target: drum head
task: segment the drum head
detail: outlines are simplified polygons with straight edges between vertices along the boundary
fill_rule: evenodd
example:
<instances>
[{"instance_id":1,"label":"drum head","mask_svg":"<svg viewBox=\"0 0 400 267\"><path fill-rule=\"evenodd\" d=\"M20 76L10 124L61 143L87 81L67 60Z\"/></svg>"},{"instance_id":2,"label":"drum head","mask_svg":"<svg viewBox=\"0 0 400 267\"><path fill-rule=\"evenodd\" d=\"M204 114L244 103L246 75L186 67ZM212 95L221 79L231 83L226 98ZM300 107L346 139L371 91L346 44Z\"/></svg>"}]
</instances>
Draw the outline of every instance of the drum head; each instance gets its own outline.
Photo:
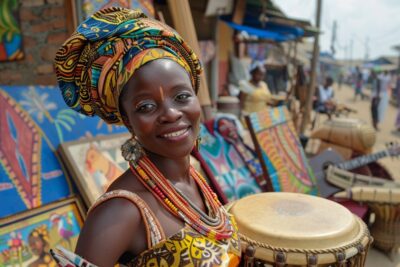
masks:
<instances>
[{"instance_id":1,"label":"drum head","mask_svg":"<svg viewBox=\"0 0 400 267\"><path fill-rule=\"evenodd\" d=\"M252 195L235 202L230 211L235 217L241 235L251 239L277 248L296 249L314 249L318 250L341 247L350 243L359 237L361 231L360 224L356 219L352 213L342 206L334 202L318 197L303 194L293 193L282 193L267 193Z\"/></svg>"}]
</instances>

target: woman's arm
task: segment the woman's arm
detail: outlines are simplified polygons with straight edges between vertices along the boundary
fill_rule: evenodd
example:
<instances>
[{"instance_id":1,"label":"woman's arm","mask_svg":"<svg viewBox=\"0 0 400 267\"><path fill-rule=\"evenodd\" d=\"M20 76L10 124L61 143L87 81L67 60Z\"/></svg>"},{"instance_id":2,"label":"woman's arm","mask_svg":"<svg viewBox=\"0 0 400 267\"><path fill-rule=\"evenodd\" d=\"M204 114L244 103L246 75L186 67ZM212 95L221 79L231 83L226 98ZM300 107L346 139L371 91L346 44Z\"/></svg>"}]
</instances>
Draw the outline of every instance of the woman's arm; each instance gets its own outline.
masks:
<instances>
[{"instance_id":1,"label":"woman's arm","mask_svg":"<svg viewBox=\"0 0 400 267\"><path fill-rule=\"evenodd\" d=\"M86 220L80 235L76 249L76 253L92 263L102 267L113 267L123 253L129 250L132 244L135 233L137 233L141 222L141 215L138 208L128 200L121 198L115 198L104 202L90 212Z\"/></svg>"}]
</instances>

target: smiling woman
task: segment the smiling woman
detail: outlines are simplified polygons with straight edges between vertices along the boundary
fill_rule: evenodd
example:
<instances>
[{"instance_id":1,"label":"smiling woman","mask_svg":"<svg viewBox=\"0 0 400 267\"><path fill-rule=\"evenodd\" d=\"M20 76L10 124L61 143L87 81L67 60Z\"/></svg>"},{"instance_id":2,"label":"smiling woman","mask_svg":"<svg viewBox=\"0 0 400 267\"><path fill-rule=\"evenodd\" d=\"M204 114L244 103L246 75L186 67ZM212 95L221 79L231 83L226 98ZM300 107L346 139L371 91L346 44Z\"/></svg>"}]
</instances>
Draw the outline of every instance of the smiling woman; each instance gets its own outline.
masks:
<instances>
[{"instance_id":1,"label":"smiling woman","mask_svg":"<svg viewBox=\"0 0 400 267\"><path fill-rule=\"evenodd\" d=\"M240 258L240 247L235 224L203 177L190 166L189 155L196 142L199 131L200 107L196 94L199 86L200 64L196 55L174 30L159 22L148 18L139 11L118 8L100 10L80 25L75 33L66 41L57 54L55 63L58 82L65 101L73 109L86 115L98 115L108 123L123 124L131 131L133 137L122 146L122 154L131 167L109 187L108 192L101 196L91 208L79 238L75 254L62 249L53 251L53 255L61 266L81 266L86 265L113 266L117 263L134 266L238 266Z\"/></svg>"}]
</instances>

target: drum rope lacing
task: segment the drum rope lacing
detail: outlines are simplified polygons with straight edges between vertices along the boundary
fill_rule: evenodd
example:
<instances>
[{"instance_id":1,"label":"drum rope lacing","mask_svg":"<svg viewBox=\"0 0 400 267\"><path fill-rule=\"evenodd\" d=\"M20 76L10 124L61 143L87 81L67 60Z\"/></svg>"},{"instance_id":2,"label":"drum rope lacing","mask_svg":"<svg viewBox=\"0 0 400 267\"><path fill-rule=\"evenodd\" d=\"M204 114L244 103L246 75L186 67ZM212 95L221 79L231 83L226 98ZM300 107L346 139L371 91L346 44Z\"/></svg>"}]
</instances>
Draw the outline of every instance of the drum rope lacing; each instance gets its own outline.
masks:
<instances>
[{"instance_id":1,"label":"drum rope lacing","mask_svg":"<svg viewBox=\"0 0 400 267\"><path fill-rule=\"evenodd\" d=\"M241 240L253 245L264 248L269 249L273 251L279 251L289 253L300 253L319 254L332 253L341 252L353 247L357 248L357 245L361 243L366 238L370 239L368 243L371 243L372 239L367 228L363 223L359 222L360 225L363 229L358 235L356 239L352 242L344 246L325 249L311 249L291 248L277 247L266 244L255 240L245 236L243 234L239 233Z\"/></svg>"}]
</instances>

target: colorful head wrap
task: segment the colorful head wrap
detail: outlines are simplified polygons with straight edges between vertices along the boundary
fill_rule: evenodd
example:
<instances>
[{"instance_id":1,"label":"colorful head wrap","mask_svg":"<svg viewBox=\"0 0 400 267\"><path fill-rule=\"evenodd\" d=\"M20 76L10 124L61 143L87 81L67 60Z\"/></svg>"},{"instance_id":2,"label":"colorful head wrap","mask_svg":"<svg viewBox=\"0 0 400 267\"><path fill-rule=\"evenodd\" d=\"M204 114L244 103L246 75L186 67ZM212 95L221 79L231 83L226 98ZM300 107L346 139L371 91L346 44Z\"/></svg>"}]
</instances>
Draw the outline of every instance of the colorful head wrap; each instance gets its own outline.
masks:
<instances>
[{"instance_id":1,"label":"colorful head wrap","mask_svg":"<svg viewBox=\"0 0 400 267\"><path fill-rule=\"evenodd\" d=\"M193 87L197 93L199 86L199 75L202 70L199 60L190 48L176 32L171 28L154 19L147 18L141 11L113 7L98 11L80 25L75 32L62 46L56 54L55 67L57 78L63 97L68 106L77 111L89 116L98 115L108 123L121 124L123 123L119 109L119 97L124 86L137 69L147 63L157 59L171 59L183 67L190 75Z\"/></svg>"}]
</instances>

